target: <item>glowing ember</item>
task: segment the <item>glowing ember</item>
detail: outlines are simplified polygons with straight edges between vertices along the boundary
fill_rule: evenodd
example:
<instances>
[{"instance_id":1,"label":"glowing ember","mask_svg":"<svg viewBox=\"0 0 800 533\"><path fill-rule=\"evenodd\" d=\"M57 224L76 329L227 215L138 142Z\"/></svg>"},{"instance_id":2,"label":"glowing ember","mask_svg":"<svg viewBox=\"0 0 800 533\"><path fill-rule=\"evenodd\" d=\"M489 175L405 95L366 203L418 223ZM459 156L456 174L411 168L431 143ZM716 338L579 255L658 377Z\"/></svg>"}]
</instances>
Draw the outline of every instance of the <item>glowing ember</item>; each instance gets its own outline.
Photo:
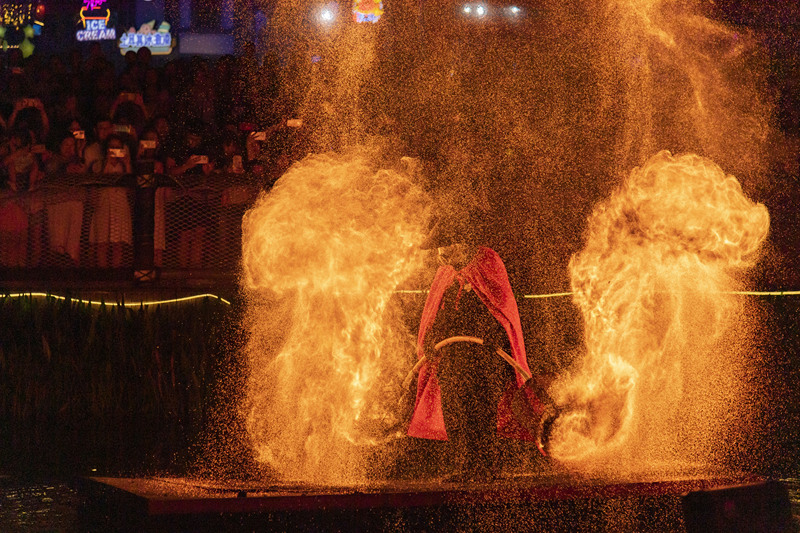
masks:
<instances>
[{"instance_id":1,"label":"glowing ember","mask_svg":"<svg viewBox=\"0 0 800 533\"><path fill-rule=\"evenodd\" d=\"M358 481L365 475L364 453L397 432L397 392L414 352L415 340L401 320L401 315L391 298L398 284L423 265L416 244L422 240L428 200L406 169L380 169L375 166L375 154L364 151L310 156L290 169L245 217L243 229L245 283L256 301L272 304L251 306L249 356L250 363L248 428L259 458L289 478L327 482Z\"/></svg>"},{"instance_id":2,"label":"glowing ember","mask_svg":"<svg viewBox=\"0 0 800 533\"><path fill-rule=\"evenodd\" d=\"M741 300L726 293L739 285L743 269L752 265L769 228L767 208L744 197L739 182L711 161L695 155L673 156L663 151L632 172L628 182L608 200L598 205L590 218L585 247L570 263L574 300L584 316L586 353L576 373L560 381L553 391L559 402L569 406L553 428L552 453L557 458L591 470L610 466L616 474L713 461L714 445L742 405L747 388L736 368L742 363L742 340L746 334Z\"/></svg>"}]
</instances>

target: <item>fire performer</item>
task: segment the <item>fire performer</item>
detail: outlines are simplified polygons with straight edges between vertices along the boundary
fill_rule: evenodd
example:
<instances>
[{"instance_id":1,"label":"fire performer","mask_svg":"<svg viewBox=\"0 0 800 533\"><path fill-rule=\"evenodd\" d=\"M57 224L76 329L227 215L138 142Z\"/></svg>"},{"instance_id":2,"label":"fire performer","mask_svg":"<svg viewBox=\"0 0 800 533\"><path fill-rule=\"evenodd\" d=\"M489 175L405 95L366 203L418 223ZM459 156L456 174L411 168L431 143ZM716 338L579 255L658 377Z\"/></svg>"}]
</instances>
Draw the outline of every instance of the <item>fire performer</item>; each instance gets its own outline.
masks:
<instances>
[{"instance_id":1,"label":"fire performer","mask_svg":"<svg viewBox=\"0 0 800 533\"><path fill-rule=\"evenodd\" d=\"M536 395L534 388L524 386L529 373L519 314L503 261L493 249L480 245L474 229L470 231L464 226L446 231L439 222L423 244L422 249L438 248L440 266L431 285L420 322L417 347L419 373L415 406L407 435L426 439L451 440L464 461L461 470L447 478L451 481L484 481L494 479L499 471L499 437L538 441L537 429L547 407ZM530 417L522 422L511 408L515 395L527 404L526 410L537 419L532 425ZM496 355L501 351L518 370L514 379L512 369Z\"/></svg>"}]
</instances>

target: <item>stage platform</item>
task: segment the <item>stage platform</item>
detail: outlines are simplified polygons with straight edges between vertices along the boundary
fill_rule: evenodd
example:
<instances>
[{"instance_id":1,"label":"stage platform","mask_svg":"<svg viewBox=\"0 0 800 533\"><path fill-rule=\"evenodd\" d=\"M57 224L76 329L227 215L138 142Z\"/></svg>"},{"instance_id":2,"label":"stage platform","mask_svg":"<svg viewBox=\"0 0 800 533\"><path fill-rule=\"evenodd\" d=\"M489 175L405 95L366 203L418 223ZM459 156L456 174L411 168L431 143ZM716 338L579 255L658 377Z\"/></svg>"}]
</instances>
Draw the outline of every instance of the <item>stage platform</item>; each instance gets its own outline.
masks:
<instances>
[{"instance_id":1,"label":"stage platform","mask_svg":"<svg viewBox=\"0 0 800 533\"><path fill-rule=\"evenodd\" d=\"M524 476L483 483L462 484L433 481L395 481L348 487L236 482L221 483L185 478L81 478L79 490L86 496L82 519L88 531L486 531L634 531L638 532L723 531L733 520L739 531L762 531L748 527L748 521L756 520L763 526L774 526L763 531L780 531L791 517L785 488L779 483L739 477L693 478L657 481L613 483Z\"/></svg>"}]
</instances>

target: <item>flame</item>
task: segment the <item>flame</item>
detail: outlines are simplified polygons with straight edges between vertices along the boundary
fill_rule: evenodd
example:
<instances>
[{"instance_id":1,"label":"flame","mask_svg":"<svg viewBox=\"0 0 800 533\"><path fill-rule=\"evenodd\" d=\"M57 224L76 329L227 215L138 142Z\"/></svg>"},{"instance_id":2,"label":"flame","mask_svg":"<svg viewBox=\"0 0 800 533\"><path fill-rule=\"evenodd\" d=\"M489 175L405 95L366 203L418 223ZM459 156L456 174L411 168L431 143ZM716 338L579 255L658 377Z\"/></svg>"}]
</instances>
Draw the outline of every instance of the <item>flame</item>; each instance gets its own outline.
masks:
<instances>
[{"instance_id":1,"label":"flame","mask_svg":"<svg viewBox=\"0 0 800 533\"><path fill-rule=\"evenodd\" d=\"M370 447L392 437L391 428L398 424L395 394L414 351L414 340L402 322L398 301L390 299L400 283L422 267L422 257L418 249L428 213L428 198L417 185L412 167L381 169L375 163L377 156L364 147L339 154L313 155L294 165L246 215L243 224L244 284L251 294L248 355L250 363L247 426L259 459L290 478L323 482L359 481L366 473L365 457Z\"/></svg>"},{"instance_id":2,"label":"flame","mask_svg":"<svg viewBox=\"0 0 800 533\"><path fill-rule=\"evenodd\" d=\"M769 217L765 206L749 201L736 178L727 174L711 160L693 154L674 157L666 150L650 158L643 167L634 169L624 187L596 207L589 219L585 248L571 260L570 267L574 301L583 314L585 354L578 369L555 385L553 395L567 409L555 422L551 440L553 456L564 461L596 468L613 464L614 472L631 472L681 460L705 464L713 459L709 450L728 419L733 418L746 385L735 375L741 360L744 312L739 299L727 293L737 286L745 269L753 265L768 231Z\"/></svg>"}]
</instances>

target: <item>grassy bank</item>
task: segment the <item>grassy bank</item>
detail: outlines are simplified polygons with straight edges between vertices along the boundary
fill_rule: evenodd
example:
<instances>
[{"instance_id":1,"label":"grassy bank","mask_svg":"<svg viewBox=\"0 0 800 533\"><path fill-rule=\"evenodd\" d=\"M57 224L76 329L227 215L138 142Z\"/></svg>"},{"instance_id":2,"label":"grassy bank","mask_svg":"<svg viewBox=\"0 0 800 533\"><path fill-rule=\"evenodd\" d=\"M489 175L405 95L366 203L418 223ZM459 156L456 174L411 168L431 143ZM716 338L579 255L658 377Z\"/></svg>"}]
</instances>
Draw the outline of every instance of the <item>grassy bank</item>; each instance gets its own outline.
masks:
<instances>
[{"instance_id":1,"label":"grassy bank","mask_svg":"<svg viewBox=\"0 0 800 533\"><path fill-rule=\"evenodd\" d=\"M236 356L242 335L238 330L238 308L211 297L188 303L130 307L115 304L95 306L69 299L21 297L0 299L0 471L121 472L166 469L182 471L192 465L194 453L212 418L218 415L220 401L229 405L233 389L219 386L223 380L237 380L238 367Z\"/></svg>"}]
</instances>

